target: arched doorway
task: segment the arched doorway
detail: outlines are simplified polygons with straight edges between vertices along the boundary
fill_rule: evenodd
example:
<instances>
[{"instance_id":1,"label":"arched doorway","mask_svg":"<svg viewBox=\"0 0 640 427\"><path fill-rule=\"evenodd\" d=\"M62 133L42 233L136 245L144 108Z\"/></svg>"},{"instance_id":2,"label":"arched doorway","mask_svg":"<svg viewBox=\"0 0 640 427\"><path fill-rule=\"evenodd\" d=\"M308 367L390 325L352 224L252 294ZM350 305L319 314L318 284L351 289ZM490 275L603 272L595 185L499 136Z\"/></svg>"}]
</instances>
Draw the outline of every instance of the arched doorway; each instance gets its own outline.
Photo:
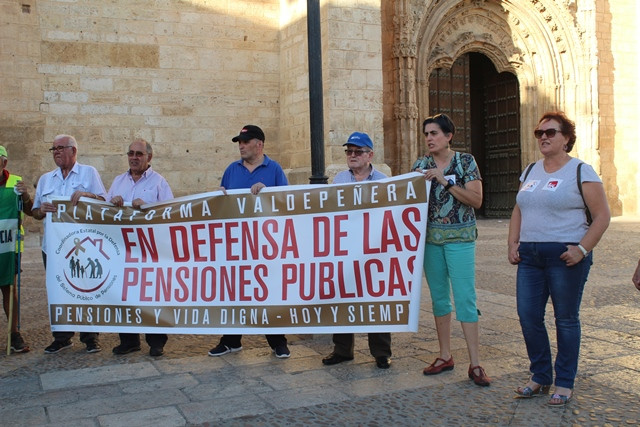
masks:
<instances>
[{"instance_id":1,"label":"arched doorway","mask_svg":"<svg viewBox=\"0 0 640 427\"><path fill-rule=\"evenodd\" d=\"M450 115L456 126L456 134L452 145L453 149L472 153L478 163L483 179L484 203L478 213L485 217L508 218L515 203L521 170L520 123L520 109L519 86L516 76L509 72L498 73L495 67L487 57L479 53L465 53L455 61L450 69L439 68L434 70L429 77L429 115L443 112Z\"/></svg>"}]
</instances>

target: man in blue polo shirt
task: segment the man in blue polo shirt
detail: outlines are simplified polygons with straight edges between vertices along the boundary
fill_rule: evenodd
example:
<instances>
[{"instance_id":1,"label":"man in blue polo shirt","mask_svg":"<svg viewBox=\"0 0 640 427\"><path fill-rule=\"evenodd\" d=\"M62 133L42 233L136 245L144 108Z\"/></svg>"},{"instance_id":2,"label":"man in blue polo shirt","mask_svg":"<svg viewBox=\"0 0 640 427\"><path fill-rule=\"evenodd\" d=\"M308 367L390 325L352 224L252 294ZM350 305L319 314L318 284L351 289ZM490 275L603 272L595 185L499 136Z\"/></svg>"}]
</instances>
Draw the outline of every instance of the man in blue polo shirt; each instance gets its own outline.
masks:
<instances>
[{"instance_id":1,"label":"man in blue polo shirt","mask_svg":"<svg viewBox=\"0 0 640 427\"><path fill-rule=\"evenodd\" d=\"M289 185L286 176L280 165L263 153L265 137L263 132L257 125L245 125L237 136L232 139L233 143L237 141L241 159L231 163L224 172L221 182L222 189L240 189L249 188L252 194L257 194L265 187ZM209 356L218 356L242 350L241 339L243 335L222 335L219 344L208 352ZM290 358L290 353L285 335L266 335L266 339L278 358Z\"/></svg>"}]
</instances>

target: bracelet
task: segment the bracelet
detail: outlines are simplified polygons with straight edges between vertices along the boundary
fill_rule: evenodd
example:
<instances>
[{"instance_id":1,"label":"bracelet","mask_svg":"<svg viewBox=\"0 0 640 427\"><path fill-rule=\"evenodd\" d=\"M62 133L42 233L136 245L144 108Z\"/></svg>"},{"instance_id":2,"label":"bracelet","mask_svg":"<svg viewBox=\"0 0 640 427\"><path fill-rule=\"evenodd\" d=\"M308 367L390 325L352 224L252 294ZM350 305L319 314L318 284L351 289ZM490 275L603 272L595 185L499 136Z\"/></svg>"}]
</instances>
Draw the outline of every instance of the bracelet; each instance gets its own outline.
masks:
<instances>
[{"instance_id":1,"label":"bracelet","mask_svg":"<svg viewBox=\"0 0 640 427\"><path fill-rule=\"evenodd\" d=\"M584 258L585 257L588 255L589 251L588 251L580 244L577 245L577 246L583 254Z\"/></svg>"}]
</instances>

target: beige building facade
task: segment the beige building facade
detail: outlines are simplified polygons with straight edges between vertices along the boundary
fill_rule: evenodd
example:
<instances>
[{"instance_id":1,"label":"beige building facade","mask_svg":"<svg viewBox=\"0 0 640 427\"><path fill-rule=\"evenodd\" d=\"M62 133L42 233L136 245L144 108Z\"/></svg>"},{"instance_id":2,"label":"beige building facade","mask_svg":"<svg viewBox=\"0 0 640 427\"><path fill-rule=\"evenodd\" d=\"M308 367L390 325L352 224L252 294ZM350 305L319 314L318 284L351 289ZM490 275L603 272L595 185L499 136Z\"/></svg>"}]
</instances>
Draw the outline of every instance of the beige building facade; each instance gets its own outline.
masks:
<instances>
[{"instance_id":1,"label":"beige building facade","mask_svg":"<svg viewBox=\"0 0 640 427\"><path fill-rule=\"evenodd\" d=\"M137 136L154 144L154 168L166 177L177 196L217 189L225 167L239 155L231 139L246 124L258 124L266 132L266 152L284 167L292 183L306 183L311 175L308 89L306 0L0 0L0 143L9 150L9 169L33 183L54 165L47 149L57 133L75 134L80 144L79 161L97 167L107 188L115 176L126 169L126 147ZM376 146L375 165L388 174L402 174L425 149L419 126L425 117L439 111L450 113L459 128L454 147L474 153L483 171L486 197L482 213L488 216L507 216L515 194L519 172L539 155L532 133L539 117L547 110L562 109L577 122L578 138L573 154L594 166L603 179L613 215L640 215L639 133L638 39L639 15L636 0L514 0L510 1L454 0L321 0L321 16L326 174L330 177L346 166L342 144L353 131L369 132Z\"/></svg>"}]
</instances>

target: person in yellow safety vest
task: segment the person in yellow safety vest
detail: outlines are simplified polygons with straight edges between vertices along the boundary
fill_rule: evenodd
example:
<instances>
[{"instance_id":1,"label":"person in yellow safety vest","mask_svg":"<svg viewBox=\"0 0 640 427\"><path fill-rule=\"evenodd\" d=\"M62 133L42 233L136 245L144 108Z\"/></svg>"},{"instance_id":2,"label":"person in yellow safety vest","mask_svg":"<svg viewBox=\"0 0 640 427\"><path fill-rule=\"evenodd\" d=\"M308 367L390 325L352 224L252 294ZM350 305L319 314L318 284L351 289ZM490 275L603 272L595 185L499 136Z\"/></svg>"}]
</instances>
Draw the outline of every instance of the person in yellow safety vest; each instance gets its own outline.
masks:
<instances>
[{"instance_id":1,"label":"person in yellow safety vest","mask_svg":"<svg viewBox=\"0 0 640 427\"><path fill-rule=\"evenodd\" d=\"M18 241L18 225L20 228L19 236L24 236L24 230L22 226L22 219L25 213L31 216L31 209L34 202L28 192L28 186L23 182L21 177L10 173L6 168L8 161L8 156L6 148L0 145L0 164L1 168L0 179L0 288L3 298L3 307L8 320L10 311L11 287L14 283L19 267L17 253L21 253L23 249L22 237ZM13 352L20 353L29 351L29 347L27 346L18 329L18 301L17 292L13 291L13 306L11 324L11 332L10 347ZM22 210L19 212L18 197L22 202Z\"/></svg>"}]
</instances>

